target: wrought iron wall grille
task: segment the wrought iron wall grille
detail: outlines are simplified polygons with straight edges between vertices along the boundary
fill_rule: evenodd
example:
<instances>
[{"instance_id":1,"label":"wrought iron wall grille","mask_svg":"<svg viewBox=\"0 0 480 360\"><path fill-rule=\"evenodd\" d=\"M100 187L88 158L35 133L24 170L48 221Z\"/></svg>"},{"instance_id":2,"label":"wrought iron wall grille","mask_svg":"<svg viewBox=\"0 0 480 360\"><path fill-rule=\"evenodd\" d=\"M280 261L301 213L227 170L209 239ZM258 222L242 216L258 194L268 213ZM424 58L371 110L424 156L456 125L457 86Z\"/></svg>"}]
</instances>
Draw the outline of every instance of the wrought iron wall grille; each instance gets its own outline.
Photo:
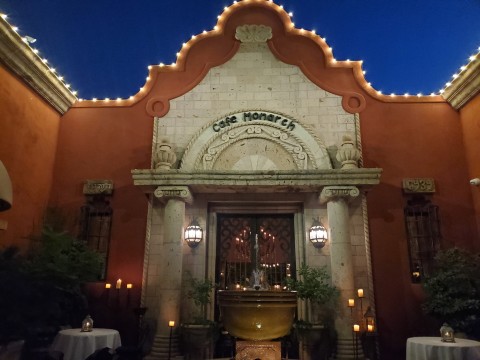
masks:
<instances>
[{"instance_id":1,"label":"wrought iron wall grille","mask_svg":"<svg viewBox=\"0 0 480 360\"><path fill-rule=\"evenodd\" d=\"M280 289L285 282L285 278L295 274L294 258L293 215L274 215L246 216L221 214L218 219L216 280L222 289L240 289L251 287L253 282L252 273L257 263L260 270L264 271L266 284L271 289ZM255 239L257 235L258 253L255 249Z\"/></svg>"},{"instance_id":2,"label":"wrought iron wall grille","mask_svg":"<svg viewBox=\"0 0 480 360\"><path fill-rule=\"evenodd\" d=\"M432 272L433 260L440 246L441 235L440 228L439 208L423 197L415 197L408 201L407 205L404 209L405 222L408 241L412 282L420 282L423 277L427 276Z\"/></svg>"},{"instance_id":3,"label":"wrought iron wall grille","mask_svg":"<svg viewBox=\"0 0 480 360\"><path fill-rule=\"evenodd\" d=\"M108 197L104 195L86 196L87 203L81 207L81 213L79 239L83 240L92 249L96 251L102 256L104 265L101 274L99 274L100 279L105 279L106 275L107 263L111 230L112 214L112 208L110 207Z\"/></svg>"}]
</instances>

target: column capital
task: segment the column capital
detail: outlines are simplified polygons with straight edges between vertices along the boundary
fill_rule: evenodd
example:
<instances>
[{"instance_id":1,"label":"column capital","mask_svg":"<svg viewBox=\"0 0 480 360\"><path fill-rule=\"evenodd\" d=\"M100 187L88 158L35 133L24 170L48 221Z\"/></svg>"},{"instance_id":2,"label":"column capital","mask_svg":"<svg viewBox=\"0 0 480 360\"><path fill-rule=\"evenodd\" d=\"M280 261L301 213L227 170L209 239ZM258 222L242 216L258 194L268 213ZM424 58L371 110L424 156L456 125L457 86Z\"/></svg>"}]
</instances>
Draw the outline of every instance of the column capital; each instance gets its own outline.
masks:
<instances>
[{"instance_id":1,"label":"column capital","mask_svg":"<svg viewBox=\"0 0 480 360\"><path fill-rule=\"evenodd\" d=\"M193 196L188 186L159 186L154 190L154 195L161 200L168 200L173 198L184 201L184 202L189 204L193 203Z\"/></svg>"},{"instance_id":2,"label":"column capital","mask_svg":"<svg viewBox=\"0 0 480 360\"><path fill-rule=\"evenodd\" d=\"M357 197L360 193L359 189L354 186L327 186L323 188L319 197L320 203L323 204L332 201L339 200L337 199L351 200Z\"/></svg>"}]
</instances>

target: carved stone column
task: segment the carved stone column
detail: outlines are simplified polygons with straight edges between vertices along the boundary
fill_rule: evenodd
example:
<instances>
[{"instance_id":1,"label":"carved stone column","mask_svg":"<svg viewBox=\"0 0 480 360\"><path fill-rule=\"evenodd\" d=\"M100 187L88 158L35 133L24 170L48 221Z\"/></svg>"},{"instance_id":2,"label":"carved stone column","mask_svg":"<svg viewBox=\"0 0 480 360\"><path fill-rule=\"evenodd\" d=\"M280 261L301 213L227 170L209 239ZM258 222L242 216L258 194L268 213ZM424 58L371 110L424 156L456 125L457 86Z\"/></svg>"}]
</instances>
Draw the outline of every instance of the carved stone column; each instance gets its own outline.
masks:
<instances>
[{"instance_id":1,"label":"carved stone column","mask_svg":"<svg viewBox=\"0 0 480 360\"><path fill-rule=\"evenodd\" d=\"M157 356L154 358L163 358L168 353L169 347L169 337L170 329L168 326L169 321L174 320L177 327L179 325L180 315L182 268L183 227L185 216L185 203L191 203L193 199L189 188L185 186L159 186L154 193L155 196L165 202L163 229L162 259L160 269L162 280L158 289L159 301L159 313L157 321L157 332L154 345L152 352ZM178 336L176 333L173 340L175 347L178 343ZM178 350L172 348L173 354Z\"/></svg>"},{"instance_id":2,"label":"carved stone column","mask_svg":"<svg viewBox=\"0 0 480 360\"><path fill-rule=\"evenodd\" d=\"M327 207L328 221L330 229L330 254L331 262L332 282L340 291L340 304L335 324L339 339L352 338L352 331L350 313L347 306L349 298L354 298L354 274L350 235L349 228L349 214L348 201L358 196L360 192L357 187L351 186L327 186L323 188L320 197L320 203L327 203Z\"/></svg>"}]
</instances>

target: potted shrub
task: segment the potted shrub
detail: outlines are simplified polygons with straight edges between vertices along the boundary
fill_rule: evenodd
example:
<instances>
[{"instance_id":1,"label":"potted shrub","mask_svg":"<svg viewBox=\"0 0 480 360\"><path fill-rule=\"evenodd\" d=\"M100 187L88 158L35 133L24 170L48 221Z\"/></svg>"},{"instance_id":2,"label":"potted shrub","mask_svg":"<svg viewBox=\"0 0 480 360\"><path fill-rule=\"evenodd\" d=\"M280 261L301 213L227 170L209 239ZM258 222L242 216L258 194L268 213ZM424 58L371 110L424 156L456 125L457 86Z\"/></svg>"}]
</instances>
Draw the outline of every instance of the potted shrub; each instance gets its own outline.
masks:
<instances>
[{"instance_id":1,"label":"potted shrub","mask_svg":"<svg viewBox=\"0 0 480 360\"><path fill-rule=\"evenodd\" d=\"M335 302L339 294L338 289L330 284L330 277L325 266L316 268L302 263L298 272L300 279L287 279L286 284L289 289L297 291L297 297L306 301L308 319L298 319L295 324L295 333L306 349L308 354L316 354L317 358L322 359L326 359L330 357L335 348L335 342L336 336L333 324L333 313Z\"/></svg>"},{"instance_id":2,"label":"potted shrub","mask_svg":"<svg viewBox=\"0 0 480 360\"><path fill-rule=\"evenodd\" d=\"M195 306L190 321L186 322L182 325L182 339L186 353L185 355L187 359L194 358L207 358L211 357L217 336L218 330L215 322L207 319L207 307L211 302L211 297L212 293L215 288L215 284L209 279L201 279L193 278L191 274L187 274L187 297L192 300Z\"/></svg>"},{"instance_id":3,"label":"potted shrub","mask_svg":"<svg viewBox=\"0 0 480 360\"><path fill-rule=\"evenodd\" d=\"M432 275L426 278L423 284L427 297L423 307L424 311L428 314L439 320L439 324L446 322L457 332L464 333L469 337L480 338L480 254L474 254L465 250L457 248L451 248L451 249L440 251L435 258L434 269Z\"/></svg>"},{"instance_id":4,"label":"potted shrub","mask_svg":"<svg viewBox=\"0 0 480 360\"><path fill-rule=\"evenodd\" d=\"M66 233L55 230L46 225L39 236L33 240L31 249L23 255L13 246L0 251L0 288L8 290L8 296L0 296L0 317L3 322L0 332L0 346L16 339L25 339L27 349L36 348L47 346L61 325L69 325L73 327L78 327L86 313L87 302L81 287L88 281L96 280L102 265L100 256Z\"/></svg>"}]
</instances>

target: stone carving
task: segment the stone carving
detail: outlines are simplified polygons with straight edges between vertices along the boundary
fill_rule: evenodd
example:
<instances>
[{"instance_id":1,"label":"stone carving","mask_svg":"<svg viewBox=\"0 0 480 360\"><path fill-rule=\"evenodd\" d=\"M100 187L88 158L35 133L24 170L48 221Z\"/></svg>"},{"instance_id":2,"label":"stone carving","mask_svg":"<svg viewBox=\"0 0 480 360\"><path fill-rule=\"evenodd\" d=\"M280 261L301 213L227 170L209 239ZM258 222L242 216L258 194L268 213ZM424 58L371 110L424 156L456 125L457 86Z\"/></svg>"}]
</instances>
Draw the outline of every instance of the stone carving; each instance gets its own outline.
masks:
<instances>
[{"instance_id":1,"label":"stone carving","mask_svg":"<svg viewBox=\"0 0 480 360\"><path fill-rule=\"evenodd\" d=\"M357 162L361 155L359 150L355 146L353 141L350 136L344 135L342 139L342 144L339 149L336 156L337 160L341 163L341 169L351 169L358 168Z\"/></svg>"},{"instance_id":2,"label":"stone carving","mask_svg":"<svg viewBox=\"0 0 480 360\"><path fill-rule=\"evenodd\" d=\"M404 193L434 193L436 192L434 179L430 178L409 178L407 179L403 179L402 184L403 189Z\"/></svg>"},{"instance_id":3,"label":"stone carving","mask_svg":"<svg viewBox=\"0 0 480 360\"><path fill-rule=\"evenodd\" d=\"M329 201L336 200L342 198L348 200L350 200L358 196L360 192L358 188L354 186L325 186L322 190L320 197L320 202L325 203Z\"/></svg>"},{"instance_id":4,"label":"stone carving","mask_svg":"<svg viewBox=\"0 0 480 360\"><path fill-rule=\"evenodd\" d=\"M170 198L176 198L184 201L187 203L193 203L193 198L191 192L187 186L159 186L154 192L154 196L160 199L166 200Z\"/></svg>"},{"instance_id":5,"label":"stone carving","mask_svg":"<svg viewBox=\"0 0 480 360\"><path fill-rule=\"evenodd\" d=\"M261 42L265 42L272 38L272 30L270 27L263 25L243 25L237 27L236 30L235 38L240 41L244 43Z\"/></svg>"},{"instance_id":6,"label":"stone carving","mask_svg":"<svg viewBox=\"0 0 480 360\"><path fill-rule=\"evenodd\" d=\"M218 140L212 143L207 149L203 157L203 168L206 170L212 169L216 159L221 152L233 143L243 139L262 138L275 142L279 144L292 155L293 160L299 169L304 170L308 168L308 157L302 145L298 143L295 139L287 134L283 131L270 125L271 126L262 126L263 124L253 125L255 124L249 123L252 125L243 125L234 127L230 130L220 136Z\"/></svg>"},{"instance_id":7,"label":"stone carving","mask_svg":"<svg viewBox=\"0 0 480 360\"><path fill-rule=\"evenodd\" d=\"M157 170L170 170L175 162L176 160L176 155L173 149L173 145L169 141L167 138L163 138L157 146L154 156L154 168Z\"/></svg>"},{"instance_id":8,"label":"stone carving","mask_svg":"<svg viewBox=\"0 0 480 360\"><path fill-rule=\"evenodd\" d=\"M113 181L111 180L86 180L83 187L83 194L86 195L96 195L100 194L111 195L113 192Z\"/></svg>"},{"instance_id":9,"label":"stone carving","mask_svg":"<svg viewBox=\"0 0 480 360\"><path fill-rule=\"evenodd\" d=\"M268 360L281 360L281 355L280 342L268 341L238 341L236 347L236 353L237 351L236 359L241 360L261 359Z\"/></svg>"}]
</instances>

